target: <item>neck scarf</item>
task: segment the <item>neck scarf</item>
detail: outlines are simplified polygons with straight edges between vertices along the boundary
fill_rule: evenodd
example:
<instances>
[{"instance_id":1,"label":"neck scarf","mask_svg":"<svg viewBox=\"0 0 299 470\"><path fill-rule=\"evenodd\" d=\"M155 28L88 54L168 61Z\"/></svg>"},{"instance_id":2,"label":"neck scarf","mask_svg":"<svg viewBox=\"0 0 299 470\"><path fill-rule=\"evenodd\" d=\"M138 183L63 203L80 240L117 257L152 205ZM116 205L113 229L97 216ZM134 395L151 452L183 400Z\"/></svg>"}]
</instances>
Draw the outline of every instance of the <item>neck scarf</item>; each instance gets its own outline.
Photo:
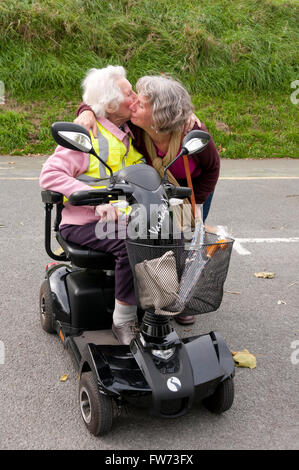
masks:
<instances>
[{"instance_id":1,"label":"neck scarf","mask_svg":"<svg viewBox=\"0 0 299 470\"><path fill-rule=\"evenodd\" d=\"M164 170L167 165L176 158L181 144L182 138L182 134L179 130L171 134L168 150L165 156L161 158L157 155L157 151L155 146L151 138L148 133L144 132L143 133L144 140L147 152L151 160L153 166L159 174L162 180L164 174ZM174 212L176 217L180 222L181 229L183 229L182 220L182 211L180 206L174 206ZM170 171L171 170L167 170L168 181L175 186L179 186L179 184ZM191 211L191 206L189 199L187 197L183 203L190 206L188 209ZM191 226L194 227L194 218L192 212L191 215Z\"/></svg>"}]
</instances>

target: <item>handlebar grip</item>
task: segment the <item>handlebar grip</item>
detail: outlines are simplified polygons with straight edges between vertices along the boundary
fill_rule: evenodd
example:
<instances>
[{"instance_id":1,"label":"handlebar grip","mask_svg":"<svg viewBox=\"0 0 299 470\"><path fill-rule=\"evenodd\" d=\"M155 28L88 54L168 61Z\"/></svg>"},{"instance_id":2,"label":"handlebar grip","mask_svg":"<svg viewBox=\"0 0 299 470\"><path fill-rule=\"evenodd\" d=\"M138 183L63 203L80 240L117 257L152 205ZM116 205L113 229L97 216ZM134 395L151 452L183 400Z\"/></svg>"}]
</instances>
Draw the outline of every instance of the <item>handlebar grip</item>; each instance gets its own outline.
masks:
<instances>
[{"instance_id":1,"label":"handlebar grip","mask_svg":"<svg viewBox=\"0 0 299 470\"><path fill-rule=\"evenodd\" d=\"M112 199L116 199L120 196L124 195L129 196L134 192L130 185L120 185L115 185L111 188L102 188L90 190L77 191L71 194L68 200L69 203L76 206L83 205L88 205L95 206L100 204L109 202Z\"/></svg>"},{"instance_id":2,"label":"handlebar grip","mask_svg":"<svg viewBox=\"0 0 299 470\"><path fill-rule=\"evenodd\" d=\"M173 186L169 186L166 190L169 197L177 198L179 199L183 199L191 196L192 194L192 189L188 187Z\"/></svg>"}]
</instances>

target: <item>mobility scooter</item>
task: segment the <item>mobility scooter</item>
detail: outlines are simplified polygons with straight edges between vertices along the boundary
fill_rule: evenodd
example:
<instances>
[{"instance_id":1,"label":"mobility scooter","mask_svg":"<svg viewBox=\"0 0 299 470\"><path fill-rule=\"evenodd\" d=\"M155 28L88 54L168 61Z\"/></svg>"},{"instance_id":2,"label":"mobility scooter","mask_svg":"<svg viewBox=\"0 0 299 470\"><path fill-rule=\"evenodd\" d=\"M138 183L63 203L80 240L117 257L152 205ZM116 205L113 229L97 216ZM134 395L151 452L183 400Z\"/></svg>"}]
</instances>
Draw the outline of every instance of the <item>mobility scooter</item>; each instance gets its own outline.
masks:
<instances>
[{"instance_id":1,"label":"mobility scooter","mask_svg":"<svg viewBox=\"0 0 299 470\"><path fill-rule=\"evenodd\" d=\"M79 373L79 405L84 423L93 435L102 435L109 432L123 405L127 403L148 408L151 414L165 418L179 417L189 411L196 398L202 401L211 412L222 413L231 407L234 397L234 363L230 350L220 335L212 331L208 333L180 339L172 324L171 317L177 314L200 314L216 310L220 306L232 248L233 240L220 241L216 234L206 232L199 246L193 247L181 237L174 237L171 207L191 195L191 189L170 185L165 172L163 180L150 165L138 164L124 168L115 174L110 169L110 181L108 187L76 192L69 197L68 204L94 206L114 200L120 200L133 208L129 217L132 221L139 207L145 208L145 221L142 228L144 236L140 236L140 222L138 226L137 236L125 239L134 279L140 324L136 337L129 346L118 344L111 330L114 301L114 259L112 255L65 241L58 230L63 208L63 194L44 189L41 194L45 209L45 246L47 254L55 261L47 265L44 280L40 289L40 316L42 328L49 333L56 333L71 354ZM57 143L67 148L93 154L100 159L93 149L88 131L81 126L71 123L59 122L52 125L52 135ZM182 150L178 156L196 154L193 158L200 158L199 152L209 143L209 134L198 129L186 135L182 143ZM51 214L56 205L56 216L53 229L57 240L63 251L59 255L51 248ZM164 239L161 235L167 222L169 235ZM149 216L151 207L158 208Z\"/></svg>"}]
</instances>

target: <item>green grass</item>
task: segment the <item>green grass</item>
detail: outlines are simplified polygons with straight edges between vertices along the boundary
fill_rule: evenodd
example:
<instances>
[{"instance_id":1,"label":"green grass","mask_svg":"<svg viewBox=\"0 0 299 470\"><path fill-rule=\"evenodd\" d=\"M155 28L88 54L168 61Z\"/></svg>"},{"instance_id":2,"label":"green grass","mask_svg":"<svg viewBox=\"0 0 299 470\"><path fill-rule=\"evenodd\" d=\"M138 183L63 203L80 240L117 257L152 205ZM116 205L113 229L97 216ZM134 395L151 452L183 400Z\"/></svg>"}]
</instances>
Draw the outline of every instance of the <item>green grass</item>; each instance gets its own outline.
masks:
<instances>
[{"instance_id":1,"label":"green grass","mask_svg":"<svg viewBox=\"0 0 299 470\"><path fill-rule=\"evenodd\" d=\"M89 68L117 64L124 65L133 84L143 74L166 72L182 80L192 96L197 114L211 132L223 156L230 158L299 156L295 154L296 137L294 129L298 122L298 107L290 102L291 82L299 78L297 45L299 37L298 1L262 0L189 0L182 2L175 0L37 0L11 0L0 4L0 80L4 82L6 105L0 105L0 153L21 154L50 153L54 147L49 131L50 123L59 119L72 120L78 103L81 99L81 81Z\"/></svg>"}]
</instances>

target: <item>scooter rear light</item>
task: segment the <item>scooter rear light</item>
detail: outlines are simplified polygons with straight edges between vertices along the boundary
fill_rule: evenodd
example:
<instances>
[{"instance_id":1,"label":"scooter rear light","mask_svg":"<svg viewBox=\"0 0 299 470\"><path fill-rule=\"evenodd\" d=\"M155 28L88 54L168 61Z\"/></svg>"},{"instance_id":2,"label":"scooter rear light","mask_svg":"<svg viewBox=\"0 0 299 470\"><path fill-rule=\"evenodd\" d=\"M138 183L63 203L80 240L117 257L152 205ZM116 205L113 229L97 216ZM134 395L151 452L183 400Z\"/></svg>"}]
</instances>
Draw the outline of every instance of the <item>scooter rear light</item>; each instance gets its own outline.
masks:
<instances>
[{"instance_id":1,"label":"scooter rear light","mask_svg":"<svg viewBox=\"0 0 299 470\"><path fill-rule=\"evenodd\" d=\"M160 359L162 359L167 360L171 358L174 353L176 348L174 347L171 348L163 350L157 349L152 349L152 351L151 351L154 356Z\"/></svg>"},{"instance_id":2,"label":"scooter rear light","mask_svg":"<svg viewBox=\"0 0 299 470\"><path fill-rule=\"evenodd\" d=\"M51 267L55 265L59 265L59 263L57 262L52 262L48 264L47 264L45 269L46 271Z\"/></svg>"}]
</instances>

